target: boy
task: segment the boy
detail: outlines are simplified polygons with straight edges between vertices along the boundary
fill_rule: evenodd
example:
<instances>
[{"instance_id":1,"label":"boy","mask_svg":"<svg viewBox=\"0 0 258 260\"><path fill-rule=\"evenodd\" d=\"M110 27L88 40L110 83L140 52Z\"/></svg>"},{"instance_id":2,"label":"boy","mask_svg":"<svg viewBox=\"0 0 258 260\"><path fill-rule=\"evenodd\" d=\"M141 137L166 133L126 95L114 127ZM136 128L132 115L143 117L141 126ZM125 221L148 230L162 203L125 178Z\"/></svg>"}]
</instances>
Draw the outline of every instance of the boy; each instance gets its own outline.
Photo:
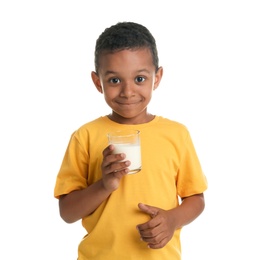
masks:
<instances>
[{"instance_id":1,"label":"boy","mask_svg":"<svg viewBox=\"0 0 258 260\"><path fill-rule=\"evenodd\" d=\"M187 128L183 125L165 118L148 113L147 108L154 90L158 87L162 78L163 68L158 65L158 56L155 40L147 28L139 24L131 22L122 22L107 28L99 37L96 42L95 55L95 72L91 73L92 80L98 91L103 94L106 102L112 111L109 115L101 117L85 124L72 134L56 182L54 196L59 199L59 208L62 219L68 223L72 223L81 219L87 234L80 243L78 249L78 260L84 260L88 259L113 260L142 259L146 260L169 259L177 260L181 259L180 233L182 227L197 218L203 211L205 202L203 193L207 188L207 182L202 170ZM130 161L126 160L125 154L113 154L114 146L108 145L107 136L108 132L122 129L136 129L140 131L142 152L142 170L135 174L128 175L128 168ZM178 197L182 198L180 203Z\"/></svg>"}]
</instances>

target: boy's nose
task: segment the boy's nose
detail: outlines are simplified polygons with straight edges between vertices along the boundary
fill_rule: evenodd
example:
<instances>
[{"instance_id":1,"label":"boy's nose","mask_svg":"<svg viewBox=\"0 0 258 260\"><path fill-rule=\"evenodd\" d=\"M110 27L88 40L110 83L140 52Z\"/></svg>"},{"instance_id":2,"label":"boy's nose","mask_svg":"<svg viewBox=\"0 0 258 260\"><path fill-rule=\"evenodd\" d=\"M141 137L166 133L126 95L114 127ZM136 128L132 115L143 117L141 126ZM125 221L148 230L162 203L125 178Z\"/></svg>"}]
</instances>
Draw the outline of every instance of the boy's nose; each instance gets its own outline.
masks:
<instances>
[{"instance_id":1,"label":"boy's nose","mask_svg":"<svg viewBox=\"0 0 258 260\"><path fill-rule=\"evenodd\" d=\"M124 97L129 97L134 95L134 84L129 82L124 82L124 85L123 83L120 95Z\"/></svg>"}]
</instances>

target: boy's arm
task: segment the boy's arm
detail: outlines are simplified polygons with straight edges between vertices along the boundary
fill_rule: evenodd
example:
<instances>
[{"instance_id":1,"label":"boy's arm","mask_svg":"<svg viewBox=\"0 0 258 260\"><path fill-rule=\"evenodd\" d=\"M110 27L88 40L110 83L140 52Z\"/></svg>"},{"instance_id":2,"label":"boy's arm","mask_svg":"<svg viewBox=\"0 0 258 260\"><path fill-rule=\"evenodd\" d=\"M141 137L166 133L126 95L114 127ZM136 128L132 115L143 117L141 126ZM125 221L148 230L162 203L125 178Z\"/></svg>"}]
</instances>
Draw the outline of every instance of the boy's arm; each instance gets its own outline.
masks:
<instances>
[{"instance_id":1,"label":"boy's arm","mask_svg":"<svg viewBox=\"0 0 258 260\"><path fill-rule=\"evenodd\" d=\"M138 225L137 228L140 234L142 240L146 242L150 248L156 249L164 247L170 240L173 236L175 230L184 226L190 223L194 220L201 214L204 209L205 205L204 197L203 193L190 196L182 199L182 203L177 207L173 209L169 210L165 210L140 203L139 206L140 209L147 214L149 214L151 218L148 222Z\"/></svg>"},{"instance_id":2,"label":"boy's arm","mask_svg":"<svg viewBox=\"0 0 258 260\"><path fill-rule=\"evenodd\" d=\"M198 217L203 211L205 206L205 202L203 193L199 194L183 198L182 199L182 203L176 209L172 210L172 214L176 214L177 229L178 228L180 228L190 223Z\"/></svg>"},{"instance_id":3,"label":"boy's arm","mask_svg":"<svg viewBox=\"0 0 258 260\"><path fill-rule=\"evenodd\" d=\"M59 207L60 215L64 221L68 223L72 223L84 217L89 215L106 199L107 199L111 192L107 191L104 187L101 179L90 186L82 190L75 190L68 194L60 196L59 201Z\"/></svg>"},{"instance_id":4,"label":"boy's arm","mask_svg":"<svg viewBox=\"0 0 258 260\"><path fill-rule=\"evenodd\" d=\"M113 145L109 145L103 152L103 161L101 166L102 174L102 179L92 184L85 189L72 191L71 193L65 195L61 195L59 199L59 207L60 215L64 221L68 223L72 223L89 215L94 212L101 203L108 198L111 193L119 187L120 182L121 178L129 172L128 166L130 165L130 161L121 161L126 158L124 154L112 154L114 147Z\"/></svg>"}]
</instances>

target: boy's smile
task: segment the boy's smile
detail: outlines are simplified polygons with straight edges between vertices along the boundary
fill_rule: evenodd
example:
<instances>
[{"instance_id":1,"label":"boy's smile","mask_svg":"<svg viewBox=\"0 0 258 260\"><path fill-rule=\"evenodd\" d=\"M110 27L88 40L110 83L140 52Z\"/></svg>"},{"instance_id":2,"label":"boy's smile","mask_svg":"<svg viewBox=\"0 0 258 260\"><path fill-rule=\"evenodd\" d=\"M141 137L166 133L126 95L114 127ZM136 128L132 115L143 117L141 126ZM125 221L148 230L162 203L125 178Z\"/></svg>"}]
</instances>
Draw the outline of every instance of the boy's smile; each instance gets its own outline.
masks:
<instances>
[{"instance_id":1,"label":"boy's smile","mask_svg":"<svg viewBox=\"0 0 258 260\"><path fill-rule=\"evenodd\" d=\"M139 124L148 122L153 119L153 116L147 113L147 106L151 99L153 90L157 88L162 77L162 67L156 73L151 54L149 48L141 48L141 49L117 51L112 53L110 52L101 54L99 61L99 68L98 75L94 72L92 72L92 79L99 92L103 93L106 101L112 110L112 113L109 118L119 123L126 124Z\"/></svg>"}]
</instances>

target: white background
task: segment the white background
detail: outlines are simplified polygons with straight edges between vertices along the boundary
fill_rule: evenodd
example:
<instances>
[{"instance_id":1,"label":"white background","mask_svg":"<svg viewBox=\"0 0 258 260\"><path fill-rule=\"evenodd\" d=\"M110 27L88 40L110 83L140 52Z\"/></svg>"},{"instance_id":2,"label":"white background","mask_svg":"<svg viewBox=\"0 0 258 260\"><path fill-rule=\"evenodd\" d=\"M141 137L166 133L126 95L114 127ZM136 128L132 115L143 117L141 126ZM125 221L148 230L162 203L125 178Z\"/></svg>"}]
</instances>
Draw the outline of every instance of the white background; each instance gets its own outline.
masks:
<instances>
[{"instance_id":1,"label":"white background","mask_svg":"<svg viewBox=\"0 0 258 260\"><path fill-rule=\"evenodd\" d=\"M149 111L184 123L189 129L204 170L209 182L209 188L206 193L206 209L197 220L183 229L182 238L183 260L258 259L257 244L257 181L258 169L257 165L258 129L257 125L258 49L258 9L254 1L230 1L226 0L208 1L134 1L81 1L17 1L0 1L0 118L1 122L0 149L1 198L0 232L1 244L0 259L55 260L76 260L77 248L84 231L79 222L72 224L65 224L59 216L57 200L53 196L55 180L71 133L85 122L110 112L103 99L91 82L90 73L94 69L93 54L96 39L105 28L119 21L135 21L147 26L157 40L160 62L164 69L164 75L160 87L155 92Z\"/></svg>"}]
</instances>

